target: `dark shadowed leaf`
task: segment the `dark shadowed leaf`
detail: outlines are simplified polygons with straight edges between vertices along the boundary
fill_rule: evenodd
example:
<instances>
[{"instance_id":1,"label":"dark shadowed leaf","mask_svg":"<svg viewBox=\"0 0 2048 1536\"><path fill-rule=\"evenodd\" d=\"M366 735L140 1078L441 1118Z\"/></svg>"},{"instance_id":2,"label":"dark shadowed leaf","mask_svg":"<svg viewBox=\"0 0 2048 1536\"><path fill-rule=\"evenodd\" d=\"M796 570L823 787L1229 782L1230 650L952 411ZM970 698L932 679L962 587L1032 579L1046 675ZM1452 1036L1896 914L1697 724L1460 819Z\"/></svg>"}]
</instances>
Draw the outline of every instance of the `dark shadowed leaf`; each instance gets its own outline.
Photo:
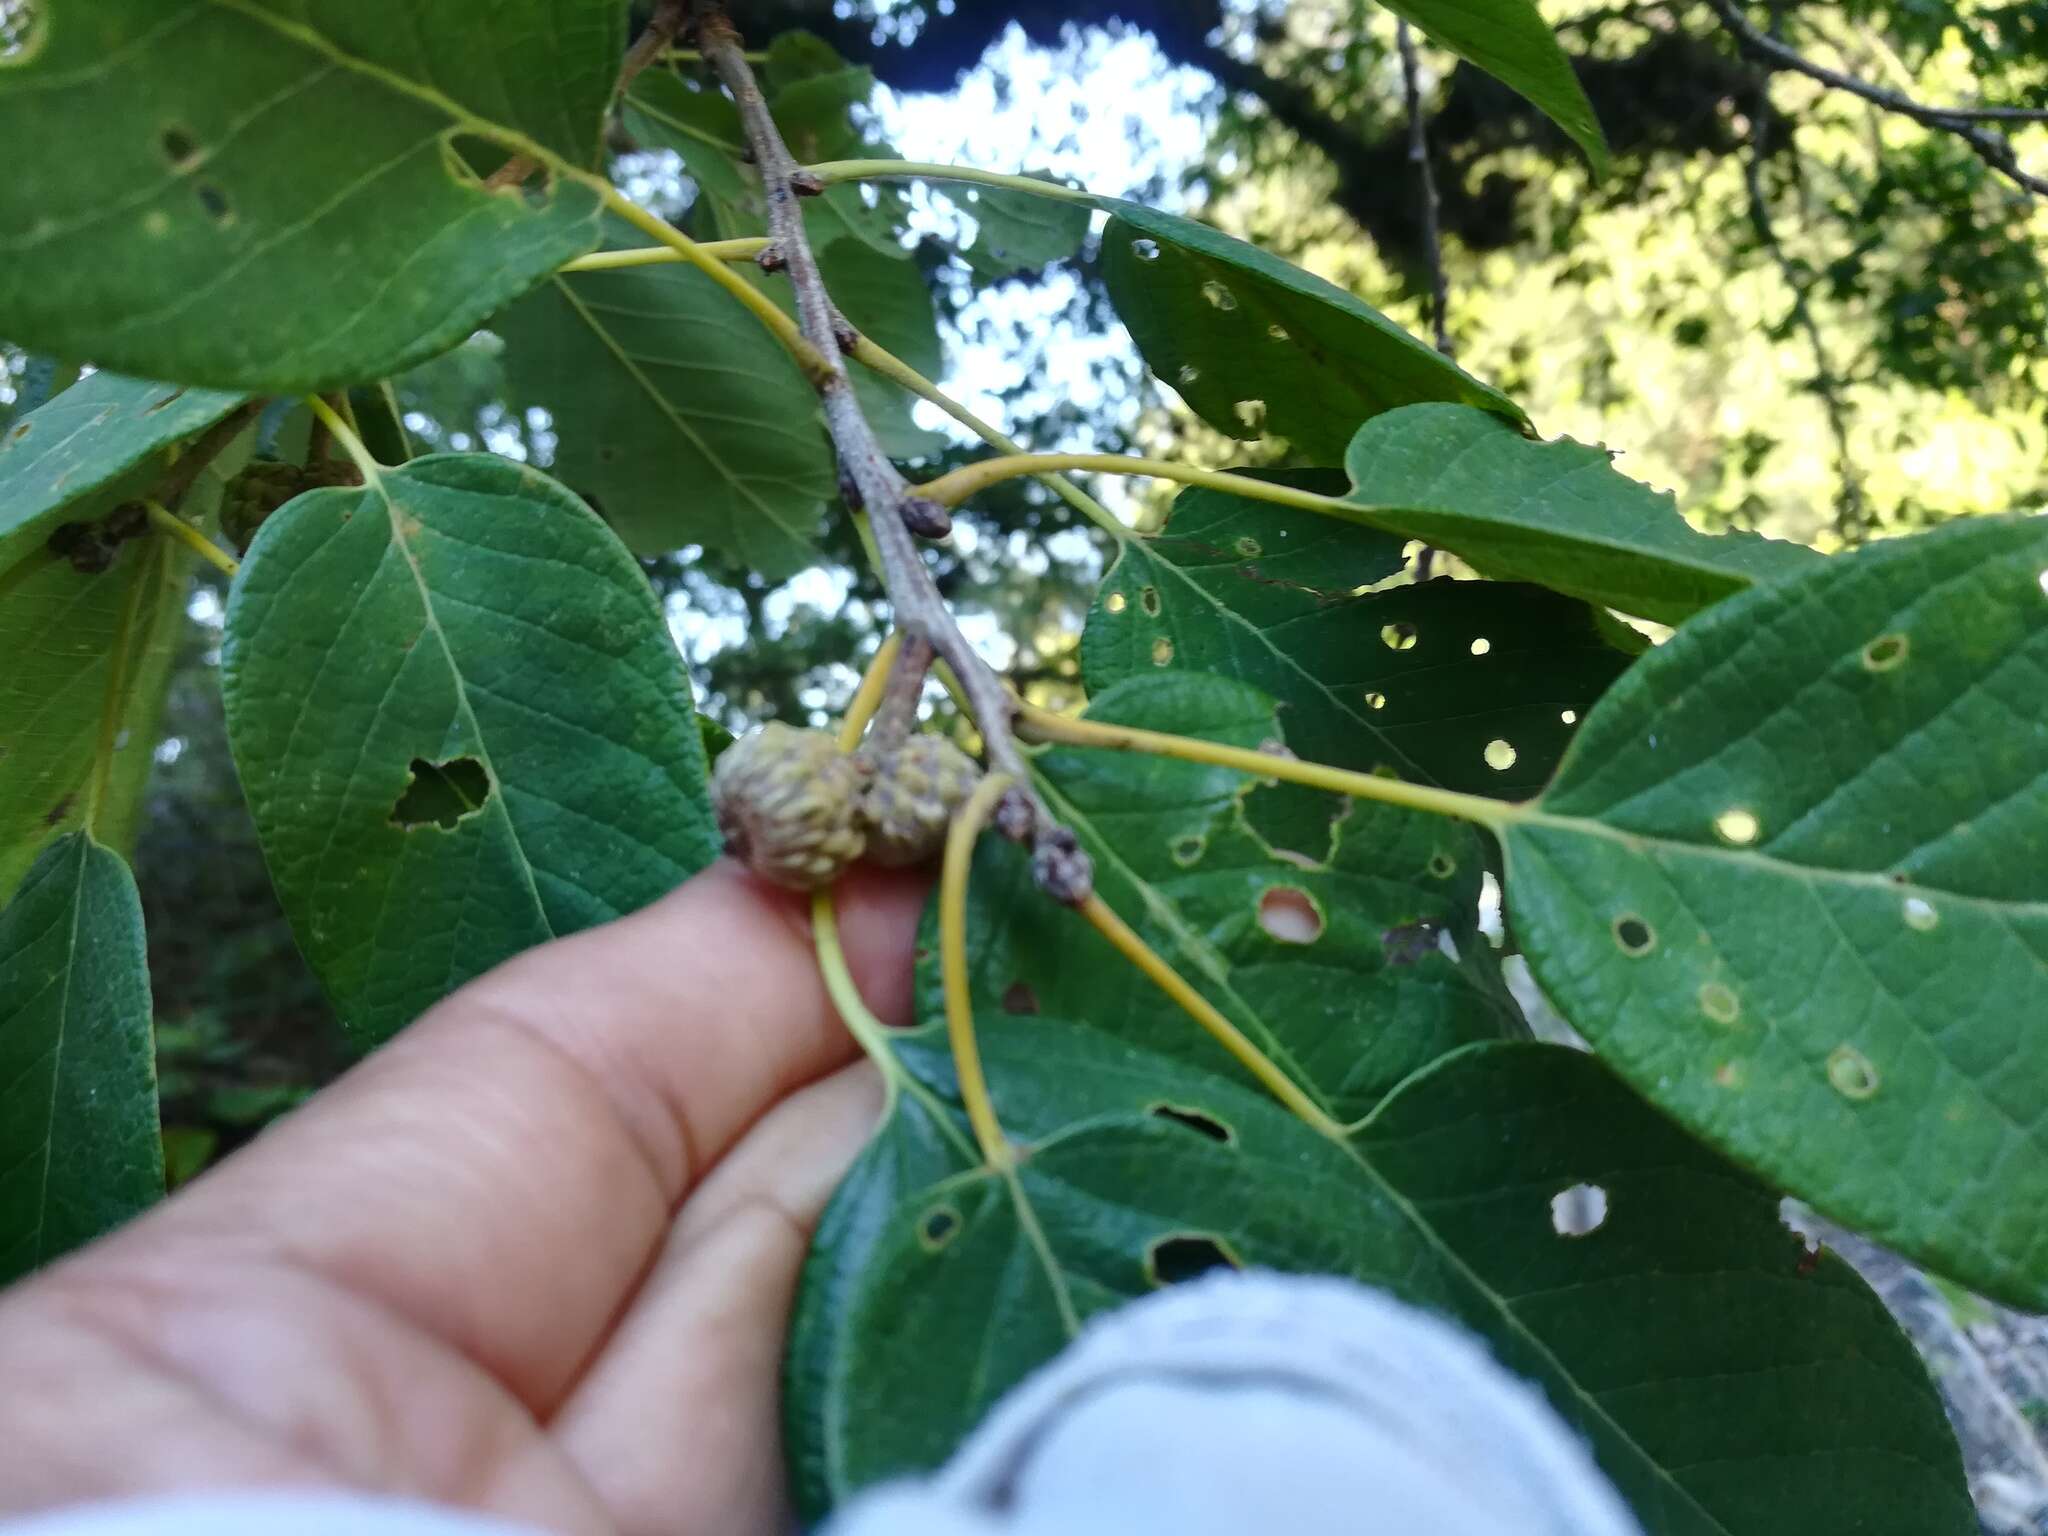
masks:
<instances>
[{"instance_id":1,"label":"dark shadowed leaf","mask_svg":"<svg viewBox=\"0 0 2048 1536\"><path fill-rule=\"evenodd\" d=\"M126 863L83 831L69 833L45 851L0 916L0 1286L113 1228L161 1196L165 1187L155 1074L153 1024L140 899Z\"/></svg>"},{"instance_id":2,"label":"dark shadowed leaf","mask_svg":"<svg viewBox=\"0 0 2048 1536\"><path fill-rule=\"evenodd\" d=\"M185 619L183 603L192 562L180 545L151 533L121 545L107 570L86 573L45 549L33 549L0 577L0 740L0 901L4 901L46 842L85 823L89 810L98 840L123 856L133 846L173 654Z\"/></svg>"},{"instance_id":3,"label":"dark shadowed leaf","mask_svg":"<svg viewBox=\"0 0 2048 1536\"><path fill-rule=\"evenodd\" d=\"M1364 591L1402 567L1399 537L1205 488L1182 491L1161 534L1127 542L1094 599L1082 641L1083 675L1091 689L1166 668L1218 673L1253 684L1275 698L1291 745L1303 757L1361 771L1389 768L1412 780L1513 799L1541 789L1584 713L1641 648L1643 642L1584 603L1523 584L1440 580ZM1305 489L1332 492L1342 484L1335 471L1299 471L1275 477Z\"/></svg>"},{"instance_id":4,"label":"dark shadowed leaf","mask_svg":"<svg viewBox=\"0 0 2048 1536\"><path fill-rule=\"evenodd\" d=\"M654 555L691 543L707 544L772 577L787 575L809 562L826 501L835 495L836 477L813 391L779 343L736 300L700 272L681 264L555 275L492 321L506 343L503 361L513 399L549 409L558 438L554 470L592 500L635 551Z\"/></svg>"},{"instance_id":5,"label":"dark shadowed leaf","mask_svg":"<svg viewBox=\"0 0 2048 1536\"><path fill-rule=\"evenodd\" d=\"M1030 1149L1008 1181L943 1145L933 1111L909 1095L835 1198L808 1271L792 1353L788 1425L803 1498L818 1509L880 1479L934 1466L1004 1390L1056 1353L1085 1318L1163 1284L1170 1243L1191 1240L1238 1266L1347 1275L1448 1315L1483 1335L1506 1366L1532 1379L1581 1433L1653 1536L1771 1536L1789 1530L1961 1536L1976 1529L1956 1447L1926 1373L1876 1297L1838 1259L1808 1255L1778 1221L1776 1196L1670 1126L1587 1055L1550 1046L1500 1043L1467 1047L1404 1085L1345 1144L1323 1140L1251 1090L1125 1040L1113 1025L978 1011L985 1063L1007 1131ZM931 1024L899 1045L910 1069L949 1092L950 1064ZM1598 1190L1596 1228L1558 1230L1554 1201Z\"/></svg>"}]
</instances>

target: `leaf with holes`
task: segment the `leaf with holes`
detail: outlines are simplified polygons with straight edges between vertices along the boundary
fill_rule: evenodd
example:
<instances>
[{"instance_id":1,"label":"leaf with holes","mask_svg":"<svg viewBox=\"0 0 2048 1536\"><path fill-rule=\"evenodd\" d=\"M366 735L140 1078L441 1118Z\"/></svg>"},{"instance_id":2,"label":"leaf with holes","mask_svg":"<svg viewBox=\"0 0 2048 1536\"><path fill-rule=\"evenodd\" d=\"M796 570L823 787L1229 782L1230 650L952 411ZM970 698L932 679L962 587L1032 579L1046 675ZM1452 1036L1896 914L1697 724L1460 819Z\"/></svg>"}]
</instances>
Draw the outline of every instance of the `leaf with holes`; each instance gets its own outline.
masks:
<instances>
[{"instance_id":1,"label":"leaf with holes","mask_svg":"<svg viewBox=\"0 0 2048 1536\"><path fill-rule=\"evenodd\" d=\"M270 871L295 935L359 1046L377 1044L460 983L530 945L610 919L654 899L716 856L702 749L686 676L652 593L630 555L583 504L539 473L489 455L440 455L415 460L369 487L324 489L298 497L262 525L230 597L222 665L229 738Z\"/></svg>"},{"instance_id":2,"label":"leaf with holes","mask_svg":"<svg viewBox=\"0 0 2048 1536\"><path fill-rule=\"evenodd\" d=\"M1513 798L1535 794L1548 778L1580 718L1628 664L1641 640L1581 602L1521 584L1440 580L1365 591L1402 567L1402 541L1390 535L1219 491L1182 491L1161 534L1127 541L1097 593L1082 637L1083 676L1092 691L1167 667L1220 674L1254 685L1277 701L1290 745L1303 757L1359 771L1391 770L1412 781ZM1254 824L1286 846L1321 845L1305 827L1329 814L1329 797L1287 787L1252 798ZM1270 477L1299 488L1329 493L1342 487L1335 471L1298 471Z\"/></svg>"},{"instance_id":3,"label":"leaf with holes","mask_svg":"<svg viewBox=\"0 0 2048 1536\"><path fill-rule=\"evenodd\" d=\"M962 202L979 227L974 242L963 254L974 271L985 279L997 279L1072 258L1079 253L1088 232L1092 214L1089 201L1051 198L1003 187L980 186L955 190L952 195Z\"/></svg>"},{"instance_id":4,"label":"leaf with holes","mask_svg":"<svg viewBox=\"0 0 2048 1536\"><path fill-rule=\"evenodd\" d=\"M1811 570L1824 558L1808 547L1743 533L1709 536L1692 529L1677 512L1674 498L1615 472L1606 451L1564 439L1535 443L1487 413L1449 406L1418 406L1383 416L1360 427L1346 454L1352 501L1363 504L1362 522L1448 550L1491 577L1531 581L1626 613L1672 623L1751 585Z\"/></svg>"},{"instance_id":5,"label":"leaf with holes","mask_svg":"<svg viewBox=\"0 0 2048 1536\"><path fill-rule=\"evenodd\" d=\"M164 1169L159 1129L151 1003L140 899L126 863L83 831L69 833L45 851L0 916L0 1287L110 1229L163 1195Z\"/></svg>"},{"instance_id":6,"label":"leaf with holes","mask_svg":"<svg viewBox=\"0 0 2048 1536\"><path fill-rule=\"evenodd\" d=\"M1245 1085L1128 1041L1111 1018L1019 1017L977 1009L984 1063L1007 1133L1030 1148L1008 1181L938 1144L946 1125L915 1095L898 1095L891 1122L844 1183L821 1227L792 1334L790 1380L818 1388L789 1394L787 1431L802 1500L814 1514L873 1482L936 1465L1002 1392L1058 1351L1089 1316L1216 1263L1350 1276L1452 1317L1484 1336L1505 1365L1534 1381L1588 1442L1649 1532L1771 1536L1788 1529L1961 1536L1975 1529L1957 1448L1923 1368L1878 1299L1838 1259L1808 1255L1778 1221L1776 1196L1676 1130L1585 1054L1536 1044L1472 1045L1408 1081L1345 1143L1322 1139ZM935 1021L895 1042L907 1068L947 1095L952 1071ZM998 928L1024 911L999 901L977 910ZM1582 1192L1598 1222L1560 1223ZM1040 963L1056 970L1060 952L1039 947Z\"/></svg>"},{"instance_id":7,"label":"leaf with holes","mask_svg":"<svg viewBox=\"0 0 2048 1536\"><path fill-rule=\"evenodd\" d=\"M1457 826L1388 807L1356 804L1333 826L1326 811L1312 848L1274 849L1248 822L1243 803L1255 786L1241 774L1214 766L1088 750L1057 750L1039 758L1048 804L1094 855L1099 893L1259 1046L1299 1077L1328 1114L1347 1120L1366 1113L1406 1075L1463 1043L1517 1033L1522 1027L1475 921L1482 874L1478 842ZM1230 1060L1098 937L1058 906L1034 899L1023 863L991 852L980 879L1001 931L977 933L969 943L975 995L995 1007L1021 985L1030 1007L1116 1027L1122 1038L1228 1073ZM1134 678L1096 694L1087 713L1091 720L1201 737L1247 748L1281 744L1271 701L1246 684L1175 672ZM939 1011L936 973L924 977L927 1009Z\"/></svg>"},{"instance_id":8,"label":"leaf with holes","mask_svg":"<svg viewBox=\"0 0 2048 1536\"><path fill-rule=\"evenodd\" d=\"M1286 262L1201 224L1118 199L1096 198L1095 203L1113 215L1102 241L1102 274L1115 307L1153 372L1175 388L1195 413L1220 432L1249 441L1274 432L1310 459L1337 460L1365 418L1420 401L1449 401L1482 408L1518 425L1526 419L1518 406L1352 295Z\"/></svg>"},{"instance_id":9,"label":"leaf with holes","mask_svg":"<svg viewBox=\"0 0 2048 1536\"><path fill-rule=\"evenodd\" d=\"M240 403L239 396L97 372L25 416L0 436L0 574L40 550L59 522L96 520L124 497L142 494L164 466L163 453L174 445L214 424Z\"/></svg>"},{"instance_id":10,"label":"leaf with holes","mask_svg":"<svg viewBox=\"0 0 2048 1536\"><path fill-rule=\"evenodd\" d=\"M507 344L503 359L513 400L547 407L558 437L554 472L589 497L635 551L652 555L694 542L709 545L774 578L787 575L809 563L827 499L835 494L836 476L814 393L785 351L735 299L694 268L672 265L555 275L492 321Z\"/></svg>"},{"instance_id":11,"label":"leaf with holes","mask_svg":"<svg viewBox=\"0 0 2048 1536\"><path fill-rule=\"evenodd\" d=\"M1557 38L1531 0L1388 0L1388 8L1413 22L1435 42L1482 69L1527 98L1578 144L1599 176L1608 168L1609 154L1598 120Z\"/></svg>"},{"instance_id":12,"label":"leaf with holes","mask_svg":"<svg viewBox=\"0 0 2048 1536\"><path fill-rule=\"evenodd\" d=\"M0 187L0 331L20 344L143 374L223 387L296 393L388 374L451 346L540 277L596 244L599 189L589 176L623 42L624 9L613 0L506 0L483 26L469 7L421 7L406 0L41 0L26 51L0 64L0 140L16 149ZM488 189L478 174L523 151L547 166L545 187Z\"/></svg>"},{"instance_id":13,"label":"leaf with holes","mask_svg":"<svg viewBox=\"0 0 2048 1536\"><path fill-rule=\"evenodd\" d=\"M1594 709L1541 802L1503 826L1509 914L1538 981L1563 1014L1646 1095L1705 1137L1820 1209L1979 1291L2037 1311L2048 1308L2048 938L2048 734L2039 723L2048 670L2048 521L1968 520L1916 538L1885 542L1717 606L1647 657Z\"/></svg>"},{"instance_id":14,"label":"leaf with holes","mask_svg":"<svg viewBox=\"0 0 2048 1536\"><path fill-rule=\"evenodd\" d=\"M5 900L45 844L89 819L99 841L123 856L133 847L172 661L185 621L184 602L192 562L181 546L152 531L110 550L107 570L82 570L53 553L37 548L0 577L0 706L0 900Z\"/></svg>"}]
</instances>

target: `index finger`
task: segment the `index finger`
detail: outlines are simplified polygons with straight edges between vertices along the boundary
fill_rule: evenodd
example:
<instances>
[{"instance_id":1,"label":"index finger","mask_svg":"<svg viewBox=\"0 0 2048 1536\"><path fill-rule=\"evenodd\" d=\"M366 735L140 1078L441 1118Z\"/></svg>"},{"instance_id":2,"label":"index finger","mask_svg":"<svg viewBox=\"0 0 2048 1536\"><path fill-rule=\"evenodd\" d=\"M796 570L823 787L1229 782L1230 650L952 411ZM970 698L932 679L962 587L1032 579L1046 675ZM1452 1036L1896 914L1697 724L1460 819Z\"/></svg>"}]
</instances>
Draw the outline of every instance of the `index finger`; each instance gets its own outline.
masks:
<instances>
[{"instance_id":1,"label":"index finger","mask_svg":"<svg viewBox=\"0 0 2048 1536\"><path fill-rule=\"evenodd\" d=\"M321 1276L397 1314L483 1366L539 1415L558 1402L649 1264L690 1185L770 1106L855 1054L817 973L805 897L770 888L723 861L641 912L520 955L450 997L381 1051L177 1198L91 1253L113 1264L138 1245L192 1247L211 1264L280 1261ZM846 948L864 994L884 1018L906 1015L922 876L860 871L841 887Z\"/></svg>"}]
</instances>

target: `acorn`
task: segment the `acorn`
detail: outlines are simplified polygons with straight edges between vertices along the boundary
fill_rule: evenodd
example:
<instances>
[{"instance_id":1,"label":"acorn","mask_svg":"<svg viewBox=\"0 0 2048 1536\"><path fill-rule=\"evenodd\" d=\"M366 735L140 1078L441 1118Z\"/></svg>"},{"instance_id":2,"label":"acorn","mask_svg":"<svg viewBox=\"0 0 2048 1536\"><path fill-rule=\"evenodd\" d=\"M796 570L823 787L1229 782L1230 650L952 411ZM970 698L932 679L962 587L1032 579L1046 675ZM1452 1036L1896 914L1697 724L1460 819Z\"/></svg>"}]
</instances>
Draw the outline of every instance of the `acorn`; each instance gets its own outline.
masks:
<instances>
[{"instance_id":1,"label":"acorn","mask_svg":"<svg viewBox=\"0 0 2048 1536\"><path fill-rule=\"evenodd\" d=\"M921 732L908 737L897 749L877 760L858 809L868 832L868 856L876 863L892 867L912 865L930 859L942 849L951 819L982 777L980 767L946 737Z\"/></svg>"},{"instance_id":2,"label":"acorn","mask_svg":"<svg viewBox=\"0 0 2048 1536\"><path fill-rule=\"evenodd\" d=\"M759 876L792 889L815 890L831 884L863 851L866 839L858 818L861 771L829 733L772 722L735 742L717 758L710 785L714 812L728 852Z\"/></svg>"},{"instance_id":3,"label":"acorn","mask_svg":"<svg viewBox=\"0 0 2048 1536\"><path fill-rule=\"evenodd\" d=\"M219 516L221 530L243 554L264 521L283 505L310 490L353 483L357 476L351 465L320 463L302 465L255 458L226 483Z\"/></svg>"}]
</instances>

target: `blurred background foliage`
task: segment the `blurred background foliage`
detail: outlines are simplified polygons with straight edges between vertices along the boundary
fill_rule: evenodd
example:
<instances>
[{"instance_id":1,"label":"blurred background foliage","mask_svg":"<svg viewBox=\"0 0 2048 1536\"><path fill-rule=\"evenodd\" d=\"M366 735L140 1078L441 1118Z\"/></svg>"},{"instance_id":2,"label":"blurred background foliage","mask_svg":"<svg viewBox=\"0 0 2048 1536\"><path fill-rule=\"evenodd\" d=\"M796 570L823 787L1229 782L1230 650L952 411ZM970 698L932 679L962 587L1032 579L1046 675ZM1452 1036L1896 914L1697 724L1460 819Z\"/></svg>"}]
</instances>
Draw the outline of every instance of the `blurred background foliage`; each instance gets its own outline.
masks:
<instances>
[{"instance_id":1,"label":"blurred background foliage","mask_svg":"<svg viewBox=\"0 0 2048 1536\"><path fill-rule=\"evenodd\" d=\"M1543 0L1616 152L1601 181L1553 126L1497 82L1424 45L1418 79L1428 162L1440 200L1447 336L1462 365L1522 401L1541 432L1608 444L1628 474L1670 489L1702 528L1749 527L1830 548L2041 500L2048 450L2044 205L1959 139L1744 51L1712 0ZM880 154L1058 174L1199 216L1309 267L1428 336L1432 273L1393 16L1362 0L756 0L736 7L751 42L824 75L845 60L868 71L809 122L814 158ZM276 911L224 744L215 678L222 589L198 577L138 857L158 1006L167 1116L194 1162L239 1138L342 1060L330 1021ZM1042 270L989 261L971 195L910 184L849 193L843 217L901 252L932 303L947 389L1031 447L1141 452L1208 463L1293 463L1283 442L1237 443L1200 424L1143 368L1107 305L1092 242ZM821 720L843 702L888 618L847 517L828 517L816 567L773 581L729 555L692 547L647 561L711 717L734 729L771 717ZM1774 0L1739 13L1804 57L1923 103L2025 109L2048 103L2048 0ZM1057 701L1074 696L1074 642L1104 554L1101 538L1034 482L1011 481L978 500L936 559L941 582L971 633L1025 689ZM395 383L415 448L486 448L548 466L562 449L549 408L509 397L502 340L487 333ZM662 145L629 111L613 131L614 174L631 193L706 238L736 233L731 162ZM923 451L914 479L985 451L923 405L899 440ZM0 390L0 426L66 380L10 349ZM1099 489L1141 527L1163 515L1164 493L1127 481ZM2048 125L1998 122L2035 175L2048 174ZM705 77L686 57L673 64L685 85Z\"/></svg>"}]
</instances>

